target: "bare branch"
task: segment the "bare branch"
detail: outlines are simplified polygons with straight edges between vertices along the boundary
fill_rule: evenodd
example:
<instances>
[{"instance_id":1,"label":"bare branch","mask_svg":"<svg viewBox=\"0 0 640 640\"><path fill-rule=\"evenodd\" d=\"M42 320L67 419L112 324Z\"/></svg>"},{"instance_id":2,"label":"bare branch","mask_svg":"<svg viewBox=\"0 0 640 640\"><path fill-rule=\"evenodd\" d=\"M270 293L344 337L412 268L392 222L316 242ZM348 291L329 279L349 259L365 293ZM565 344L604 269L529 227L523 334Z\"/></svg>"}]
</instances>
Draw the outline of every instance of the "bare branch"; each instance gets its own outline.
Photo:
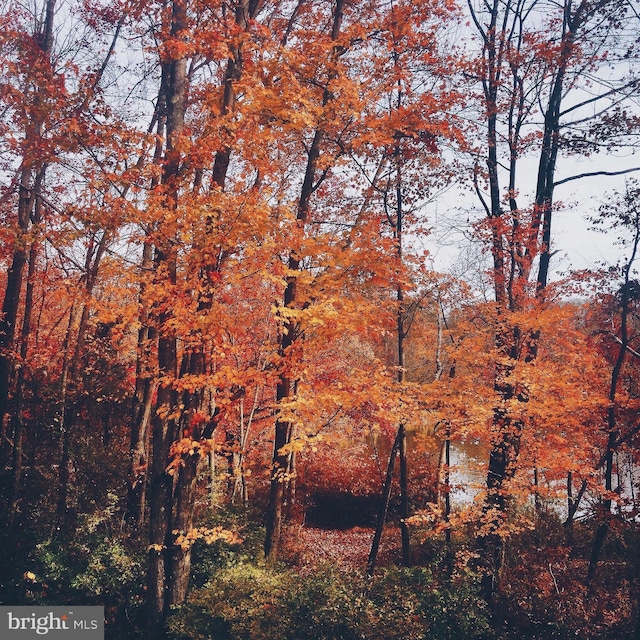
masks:
<instances>
[{"instance_id":1,"label":"bare branch","mask_svg":"<svg viewBox=\"0 0 640 640\"><path fill-rule=\"evenodd\" d=\"M632 348L627 344L628 345L624 345L627 351L633 355L634 356L640 358L640 353ZM618 344L623 345L623 343L621 339L617 336L616 335L612 335L613 338Z\"/></svg>"},{"instance_id":2,"label":"bare branch","mask_svg":"<svg viewBox=\"0 0 640 640\"><path fill-rule=\"evenodd\" d=\"M584 178L598 176L613 176L622 175L637 171L640 171L640 167L635 167L627 169L613 172L605 171L587 172L568 177L558 181L554 182L554 187L573 181Z\"/></svg>"},{"instance_id":3,"label":"bare branch","mask_svg":"<svg viewBox=\"0 0 640 640\"><path fill-rule=\"evenodd\" d=\"M561 113L561 118L571 112L598 101L620 93L626 89L630 88L634 89L638 86L639 80L634 78L633 80L622 86L614 88L602 94L598 95L576 104L568 108Z\"/></svg>"}]
</instances>

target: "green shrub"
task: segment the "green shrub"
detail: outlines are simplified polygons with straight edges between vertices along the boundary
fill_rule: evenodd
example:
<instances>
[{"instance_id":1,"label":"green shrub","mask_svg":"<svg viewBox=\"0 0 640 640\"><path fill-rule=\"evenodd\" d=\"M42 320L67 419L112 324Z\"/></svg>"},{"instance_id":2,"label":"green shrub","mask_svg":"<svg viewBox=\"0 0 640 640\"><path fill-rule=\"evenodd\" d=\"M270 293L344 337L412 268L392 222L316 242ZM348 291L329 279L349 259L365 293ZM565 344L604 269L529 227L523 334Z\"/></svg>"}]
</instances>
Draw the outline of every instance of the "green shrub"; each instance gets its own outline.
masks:
<instances>
[{"instance_id":1,"label":"green shrub","mask_svg":"<svg viewBox=\"0 0 640 640\"><path fill-rule=\"evenodd\" d=\"M489 637L489 627L484 606L475 594L473 581L467 576L451 581L438 579L427 569L389 569L369 584L360 575L339 571L332 567L321 568L310 575L299 575L290 570L273 570L243 562L220 570L206 585L192 593L189 603L177 609L169 620L170 637L176 640L363 640L466 640Z\"/></svg>"},{"instance_id":2,"label":"green shrub","mask_svg":"<svg viewBox=\"0 0 640 640\"><path fill-rule=\"evenodd\" d=\"M37 545L31 561L35 582L29 601L35 604L59 605L67 603L77 605L100 605L105 607L106 626L105 637L121 640L137 637L139 629L143 627L142 612L143 607L146 563L145 549L124 535L118 524L122 518L115 500L111 500L106 508L82 517L73 536L58 534Z\"/></svg>"},{"instance_id":3,"label":"green shrub","mask_svg":"<svg viewBox=\"0 0 640 640\"><path fill-rule=\"evenodd\" d=\"M287 594L291 592L291 578L286 574L240 562L234 565L221 569L210 583L192 593L189 603L177 609L168 621L171 637L177 640L203 640L212 639L219 640L273 638L284 638L288 623L286 605Z\"/></svg>"},{"instance_id":4,"label":"green shrub","mask_svg":"<svg viewBox=\"0 0 640 640\"><path fill-rule=\"evenodd\" d=\"M368 621L366 638L392 640L460 640L491 636L485 603L477 596L475 583L472 575L457 576L453 580L438 578L427 568L388 569L372 584L369 596L375 615Z\"/></svg>"},{"instance_id":5,"label":"green shrub","mask_svg":"<svg viewBox=\"0 0 640 640\"><path fill-rule=\"evenodd\" d=\"M304 577L296 577L292 582L293 591L286 596L287 616L291 621L285 637L292 640L298 639L313 640L358 640L362 638L362 629L366 614L367 601L361 592L363 585L357 576L341 573L331 567L323 567L314 574Z\"/></svg>"},{"instance_id":6,"label":"green shrub","mask_svg":"<svg viewBox=\"0 0 640 640\"><path fill-rule=\"evenodd\" d=\"M191 589L202 588L209 580L211 575L216 575L220 570L238 563L246 563L261 555L264 538L264 527L257 516L252 512L240 507L220 507L213 513L207 514L207 518L199 522L199 526L210 527L220 526L237 533L243 540L242 544L237 546L231 546L223 540L208 544L201 540L195 542L192 549L192 564Z\"/></svg>"}]
</instances>

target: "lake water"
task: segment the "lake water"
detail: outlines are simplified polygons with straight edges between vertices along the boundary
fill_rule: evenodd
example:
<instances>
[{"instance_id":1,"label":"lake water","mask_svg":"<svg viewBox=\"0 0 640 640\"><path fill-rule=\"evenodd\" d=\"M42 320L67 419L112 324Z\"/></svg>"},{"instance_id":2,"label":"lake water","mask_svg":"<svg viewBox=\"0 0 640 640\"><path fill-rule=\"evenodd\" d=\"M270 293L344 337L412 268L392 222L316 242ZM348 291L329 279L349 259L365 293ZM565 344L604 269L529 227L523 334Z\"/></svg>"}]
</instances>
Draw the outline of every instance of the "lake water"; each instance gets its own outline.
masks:
<instances>
[{"instance_id":1,"label":"lake water","mask_svg":"<svg viewBox=\"0 0 640 640\"><path fill-rule=\"evenodd\" d=\"M486 487L486 478L489 455L488 447L472 442L451 443L451 465L450 478L452 507L472 504ZM613 484L621 497L616 507L619 512L640 512L640 462L636 451L629 449L616 453ZM562 518L567 517L566 478L553 482L548 488L558 496L550 501ZM581 501L580 507L576 515L576 519L591 517L599 503L599 496L595 493L591 494L587 493ZM575 479L573 492L575 497L579 491L580 479ZM601 471L598 475L598 482L603 485L604 481Z\"/></svg>"}]
</instances>

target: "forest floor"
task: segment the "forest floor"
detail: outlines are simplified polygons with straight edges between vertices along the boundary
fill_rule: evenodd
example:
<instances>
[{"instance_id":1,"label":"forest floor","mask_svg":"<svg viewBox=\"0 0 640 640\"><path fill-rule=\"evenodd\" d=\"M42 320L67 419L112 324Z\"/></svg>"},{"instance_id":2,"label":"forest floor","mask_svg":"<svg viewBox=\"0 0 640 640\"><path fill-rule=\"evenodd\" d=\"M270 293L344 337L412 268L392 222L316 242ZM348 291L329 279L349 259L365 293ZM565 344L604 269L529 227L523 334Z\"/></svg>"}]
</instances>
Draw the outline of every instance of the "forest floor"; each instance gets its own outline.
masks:
<instances>
[{"instance_id":1,"label":"forest floor","mask_svg":"<svg viewBox=\"0 0 640 640\"><path fill-rule=\"evenodd\" d=\"M284 549L284 555L287 561L295 565L301 574L308 573L321 566L327 565L346 570L363 571L366 567L374 534L374 528L356 527L345 529L329 529L299 526L292 527L286 537L287 543ZM389 526L384 529L377 560L377 565L382 566L399 562L401 555L400 531L398 527Z\"/></svg>"}]
</instances>

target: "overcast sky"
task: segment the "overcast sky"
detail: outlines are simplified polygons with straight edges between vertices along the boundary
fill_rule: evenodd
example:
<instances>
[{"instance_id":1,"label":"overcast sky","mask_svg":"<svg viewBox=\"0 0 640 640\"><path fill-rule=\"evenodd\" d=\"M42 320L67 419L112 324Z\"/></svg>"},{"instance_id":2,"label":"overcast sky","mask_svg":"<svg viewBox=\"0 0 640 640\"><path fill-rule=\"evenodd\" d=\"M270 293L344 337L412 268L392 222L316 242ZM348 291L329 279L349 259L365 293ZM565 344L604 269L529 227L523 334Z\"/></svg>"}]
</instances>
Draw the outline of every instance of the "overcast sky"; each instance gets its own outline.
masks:
<instances>
[{"instance_id":1,"label":"overcast sky","mask_svg":"<svg viewBox=\"0 0 640 640\"><path fill-rule=\"evenodd\" d=\"M606 264L615 264L622 255L622 250L615 242L616 236L612 233L607 234L593 230L589 218L597 214L600 204L611 197L613 190L624 191L625 182L635 177L640 179L640 171L624 175L587 177L557 186L554 195L556 204L552 224L553 250L557 252L551 258L551 280L558 280L570 270L597 269ZM425 214L434 232L422 244L429 252L432 265L436 270L448 272L453 269L458 275L465 265L470 266L479 259L480 247L471 250L471 223L483 217L474 194L462 191L453 186L425 208ZM616 171L640 165L640 158L601 156L579 162L571 161L572 173L567 172L569 162L559 163L559 177L601 170ZM535 164L527 167L535 180ZM528 204L526 197L521 199L521 206Z\"/></svg>"}]
</instances>

